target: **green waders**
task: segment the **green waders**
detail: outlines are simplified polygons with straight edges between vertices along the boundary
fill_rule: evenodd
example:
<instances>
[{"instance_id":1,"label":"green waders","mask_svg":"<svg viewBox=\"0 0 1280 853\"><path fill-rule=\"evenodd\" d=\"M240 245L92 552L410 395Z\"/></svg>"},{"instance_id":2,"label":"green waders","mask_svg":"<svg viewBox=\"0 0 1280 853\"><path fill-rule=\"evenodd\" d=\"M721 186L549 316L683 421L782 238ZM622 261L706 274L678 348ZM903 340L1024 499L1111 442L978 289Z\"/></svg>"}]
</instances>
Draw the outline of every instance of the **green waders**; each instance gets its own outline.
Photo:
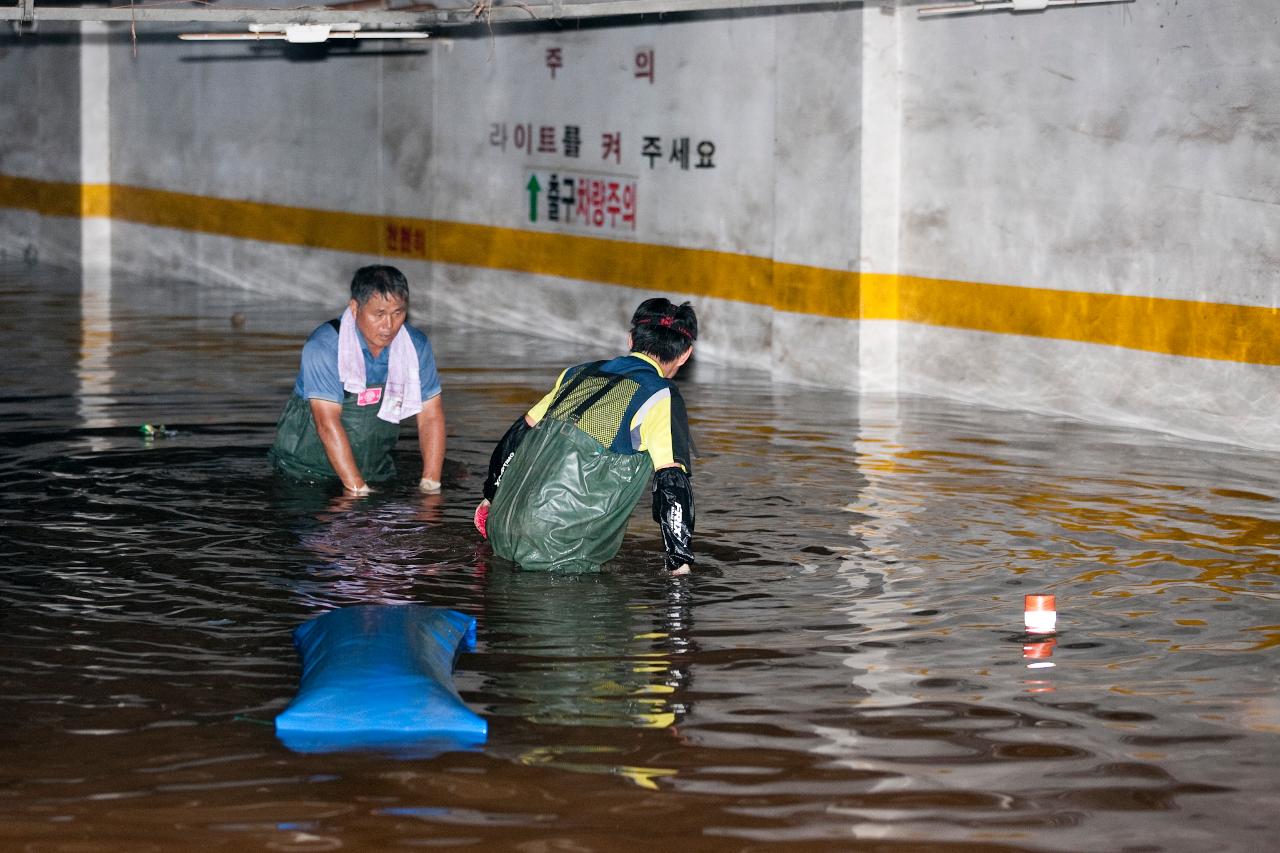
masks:
<instances>
[{"instance_id":1,"label":"green waders","mask_svg":"<svg viewBox=\"0 0 1280 853\"><path fill-rule=\"evenodd\" d=\"M316 427L309 402L294 394L290 397L278 422L276 439L268 455L275 468L290 478L310 482L338 480L338 476L329 461ZM400 424L388 422L376 417L380 406L376 404L358 406L356 394L344 393L341 420L358 467L366 482L384 482L396 473L391 453L400 432Z\"/></svg>"},{"instance_id":2,"label":"green waders","mask_svg":"<svg viewBox=\"0 0 1280 853\"><path fill-rule=\"evenodd\" d=\"M495 553L532 571L593 572L614 556L619 549L631 514L654 474L648 453L625 455L612 452L571 422L544 418L524 439L505 471L488 515L487 532Z\"/></svg>"}]
</instances>

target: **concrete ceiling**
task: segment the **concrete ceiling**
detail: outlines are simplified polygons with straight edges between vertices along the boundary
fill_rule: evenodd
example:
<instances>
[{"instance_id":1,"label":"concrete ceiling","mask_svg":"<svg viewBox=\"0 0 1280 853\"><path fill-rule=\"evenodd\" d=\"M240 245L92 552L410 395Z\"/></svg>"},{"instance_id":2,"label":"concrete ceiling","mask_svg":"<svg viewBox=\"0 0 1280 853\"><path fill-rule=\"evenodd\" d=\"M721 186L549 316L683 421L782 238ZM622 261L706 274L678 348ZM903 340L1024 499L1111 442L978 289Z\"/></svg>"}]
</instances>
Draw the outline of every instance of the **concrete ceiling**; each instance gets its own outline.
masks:
<instances>
[{"instance_id":1,"label":"concrete ceiling","mask_svg":"<svg viewBox=\"0 0 1280 853\"><path fill-rule=\"evenodd\" d=\"M742 11L795 11L840 8L880 7L888 12L912 7L922 14L959 14L998 11L1042 11L1045 7L1127 2L1134 0L442 0L446 7L419 0L339 0L333 3L271 8L273 0L230 0L196 4L176 1L170 6L114 1L91 3L74 0L16 0L14 5L0 6L0 20L11 20L19 30L46 21L97 21L135 24L145 22L176 22L226 26L357 24L366 32L382 28L429 30L499 24L533 24L539 22Z\"/></svg>"}]
</instances>

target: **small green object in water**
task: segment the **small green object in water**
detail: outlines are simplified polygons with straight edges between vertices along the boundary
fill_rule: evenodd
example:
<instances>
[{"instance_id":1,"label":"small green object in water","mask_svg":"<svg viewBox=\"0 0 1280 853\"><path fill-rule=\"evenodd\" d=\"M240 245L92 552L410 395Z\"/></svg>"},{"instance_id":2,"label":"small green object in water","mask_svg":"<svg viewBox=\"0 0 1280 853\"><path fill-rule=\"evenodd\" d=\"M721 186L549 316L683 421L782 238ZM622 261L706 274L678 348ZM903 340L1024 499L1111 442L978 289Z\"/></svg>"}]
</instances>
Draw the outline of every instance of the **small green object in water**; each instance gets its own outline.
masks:
<instances>
[{"instance_id":1,"label":"small green object in water","mask_svg":"<svg viewBox=\"0 0 1280 853\"><path fill-rule=\"evenodd\" d=\"M164 435L166 432L165 426L161 424L156 425L143 423L139 429L142 435L149 437L153 437L159 435Z\"/></svg>"}]
</instances>

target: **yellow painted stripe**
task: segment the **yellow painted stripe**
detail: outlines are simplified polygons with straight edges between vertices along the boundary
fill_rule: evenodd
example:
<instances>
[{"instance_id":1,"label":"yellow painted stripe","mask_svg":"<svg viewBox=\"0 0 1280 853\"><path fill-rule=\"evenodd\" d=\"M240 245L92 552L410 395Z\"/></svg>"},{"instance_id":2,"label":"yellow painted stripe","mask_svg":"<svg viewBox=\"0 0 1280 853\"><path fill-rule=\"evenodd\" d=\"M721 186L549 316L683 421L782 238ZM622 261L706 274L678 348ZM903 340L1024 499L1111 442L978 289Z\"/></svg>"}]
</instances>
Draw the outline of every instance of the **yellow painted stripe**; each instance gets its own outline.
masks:
<instances>
[{"instance_id":1,"label":"yellow painted stripe","mask_svg":"<svg viewBox=\"0 0 1280 853\"><path fill-rule=\"evenodd\" d=\"M1259 364L1280 365L1280 309L1174 299L1053 290L901 276L884 281L872 305L864 302L864 319L881 318L1007 334L1051 338L1108 345L1165 354ZM868 309L884 308L883 318Z\"/></svg>"},{"instance_id":2,"label":"yellow painted stripe","mask_svg":"<svg viewBox=\"0 0 1280 853\"><path fill-rule=\"evenodd\" d=\"M84 185L0 176L0 205L55 216L105 216L143 224L259 241L506 270L745 302L790 312L845 319L876 319L1108 345L1165 354L1280 366L1280 309L1184 300L1065 291L886 274L861 273L779 262L755 256L436 220L330 211L119 185Z\"/></svg>"},{"instance_id":3,"label":"yellow painted stripe","mask_svg":"<svg viewBox=\"0 0 1280 853\"><path fill-rule=\"evenodd\" d=\"M77 183L46 181L0 175L0 206L30 210L43 215L73 217L82 215L81 196L81 185Z\"/></svg>"}]
</instances>

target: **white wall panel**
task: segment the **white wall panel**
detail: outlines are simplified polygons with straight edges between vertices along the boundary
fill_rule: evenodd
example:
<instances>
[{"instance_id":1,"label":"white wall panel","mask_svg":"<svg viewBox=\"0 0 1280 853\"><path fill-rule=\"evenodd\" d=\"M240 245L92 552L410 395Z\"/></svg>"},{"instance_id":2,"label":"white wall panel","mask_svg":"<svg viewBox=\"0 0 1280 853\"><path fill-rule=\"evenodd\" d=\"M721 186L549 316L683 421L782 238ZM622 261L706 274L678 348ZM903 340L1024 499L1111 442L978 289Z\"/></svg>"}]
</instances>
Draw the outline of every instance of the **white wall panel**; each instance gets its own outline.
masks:
<instances>
[{"instance_id":1,"label":"white wall panel","mask_svg":"<svg viewBox=\"0 0 1280 853\"><path fill-rule=\"evenodd\" d=\"M1280 304L1280 175L1273 166L1280 136L1280 16L1267 0L1195 5L1164 0L1146 0L1131 5L1054 10L1042 14L973 16L904 21L901 272L963 281L1273 307ZM900 328L900 390L942 395L1272 447L1280 446L1280 404L1275 367L1156 354L1108 346L904 325Z\"/></svg>"},{"instance_id":2,"label":"white wall panel","mask_svg":"<svg viewBox=\"0 0 1280 853\"><path fill-rule=\"evenodd\" d=\"M1131 5L1084 7L1029 14L911 20L905 34L903 158L903 266L913 274L996 283L1268 305L1277 304L1275 265L1280 234L1280 175L1273 163L1280 136L1280 100L1273 95L1280 80L1280 11L1268 0L1198 5L1161 0L1145 0Z\"/></svg>"},{"instance_id":3,"label":"white wall panel","mask_svg":"<svg viewBox=\"0 0 1280 853\"><path fill-rule=\"evenodd\" d=\"M591 29L460 41L438 57L440 131L436 138L437 217L450 220L752 254L769 251L773 229L774 39L772 22L728 20L687 24ZM553 215L547 205L552 174L566 196L565 178L614 181L635 190L634 221L613 212L594 222L595 205L586 219L562 205ZM540 187L532 214L529 178L536 176ZM645 137L654 137L659 150L652 158L645 155ZM578 146L566 146L565 139L576 130ZM652 68L652 77L636 75Z\"/></svg>"},{"instance_id":4,"label":"white wall panel","mask_svg":"<svg viewBox=\"0 0 1280 853\"><path fill-rule=\"evenodd\" d=\"M79 64L76 57L79 42L76 24L56 24L41 26L42 38L6 33L0 47L0 78L6 85L0 104L0 174L60 181L79 180ZM55 44L55 50L44 49L45 44Z\"/></svg>"},{"instance_id":5,"label":"white wall panel","mask_svg":"<svg viewBox=\"0 0 1280 853\"><path fill-rule=\"evenodd\" d=\"M1197 439L1277 449L1277 389L1280 385L1280 367L1178 357L1074 342L944 329L913 324L898 324L902 351L914 354L900 364L900 391L967 400L1000 408L1025 410L1156 430Z\"/></svg>"},{"instance_id":6,"label":"white wall panel","mask_svg":"<svg viewBox=\"0 0 1280 853\"><path fill-rule=\"evenodd\" d=\"M0 99L0 175L63 182L78 182L80 169L79 93L80 87L79 39L76 24L41 25L40 36L5 33L0 42L0 77L6 92ZM74 263L79 256L80 223L41 218L25 211L0 211L0 252L7 258L25 256L60 264ZM56 45L56 50L45 49L48 44Z\"/></svg>"},{"instance_id":7,"label":"white wall panel","mask_svg":"<svg viewBox=\"0 0 1280 853\"><path fill-rule=\"evenodd\" d=\"M112 134L125 142L114 152L115 181L125 185L165 189L223 198L257 200L300 207L377 212L381 206L382 58L338 49L323 61L290 60L298 47L278 42L186 43L175 38L148 40L135 61L127 49L115 51Z\"/></svg>"}]
</instances>

